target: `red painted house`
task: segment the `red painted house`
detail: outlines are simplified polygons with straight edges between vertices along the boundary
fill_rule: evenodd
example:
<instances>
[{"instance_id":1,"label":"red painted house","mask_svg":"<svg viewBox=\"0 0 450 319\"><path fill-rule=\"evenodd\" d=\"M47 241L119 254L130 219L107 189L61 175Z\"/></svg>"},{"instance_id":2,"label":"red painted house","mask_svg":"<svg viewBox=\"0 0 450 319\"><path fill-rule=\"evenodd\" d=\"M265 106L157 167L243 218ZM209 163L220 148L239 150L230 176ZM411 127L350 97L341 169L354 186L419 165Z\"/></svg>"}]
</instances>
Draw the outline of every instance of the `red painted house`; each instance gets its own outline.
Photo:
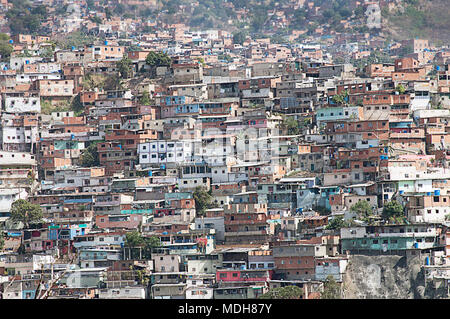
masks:
<instances>
[{"instance_id":1,"label":"red painted house","mask_svg":"<svg viewBox=\"0 0 450 319\"><path fill-rule=\"evenodd\" d=\"M254 283L259 282L259 283L268 281L268 280L272 279L273 271L265 269L248 269L244 270L232 269L224 269L216 271L216 282L250 282Z\"/></svg>"}]
</instances>

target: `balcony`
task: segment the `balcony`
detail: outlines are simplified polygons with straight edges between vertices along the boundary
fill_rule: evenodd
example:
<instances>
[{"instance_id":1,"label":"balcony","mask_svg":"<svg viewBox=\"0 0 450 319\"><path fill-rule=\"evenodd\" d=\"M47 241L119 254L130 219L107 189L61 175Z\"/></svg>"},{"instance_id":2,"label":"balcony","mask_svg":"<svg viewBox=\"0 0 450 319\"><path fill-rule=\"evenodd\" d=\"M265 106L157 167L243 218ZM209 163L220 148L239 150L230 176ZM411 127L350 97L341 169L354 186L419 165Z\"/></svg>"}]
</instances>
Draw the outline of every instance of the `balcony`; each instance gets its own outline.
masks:
<instances>
[{"instance_id":1,"label":"balcony","mask_svg":"<svg viewBox=\"0 0 450 319\"><path fill-rule=\"evenodd\" d=\"M436 230L431 230L433 231L423 232L417 232L397 233L384 233L368 234L364 237L370 238L374 238L393 237L400 237L405 238L412 237L410 238L425 237L434 237L438 236L438 234Z\"/></svg>"},{"instance_id":2,"label":"balcony","mask_svg":"<svg viewBox=\"0 0 450 319\"><path fill-rule=\"evenodd\" d=\"M229 221L225 221L225 225L266 225L266 220L231 220Z\"/></svg>"},{"instance_id":3,"label":"balcony","mask_svg":"<svg viewBox=\"0 0 450 319\"><path fill-rule=\"evenodd\" d=\"M225 237L229 237L244 236L259 236L257 235L263 236L268 235L266 230L260 230L256 231L248 231L230 232L225 232Z\"/></svg>"},{"instance_id":4,"label":"balcony","mask_svg":"<svg viewBox=\"0 0 450 319\"><path fill-rule=\"evenodd\" d=\"M92 222L92 217L86 217L88 216L82 217L68 217L62 216L64 217L57 217L53 218L53 221L58 224L61 223L61 224L68 223L88 223Z\"/></svg>"},{"instance_id":5,"label":"balcony","mask_svg":"<svg viewBox=\"0 0 450 319\"><path fill-rule=\"evenodd\" d=\"M389 138L397 138L401 139L405 138L409 139L413 138L417 138L424 139L425 137L425 135L423 131L421 131L417 133L415 132L397 133L392 133L392 131L389 135Z\"/></svg>"},{"instance_id":6,"label":"balcony","mask_svg":"<svg viewBox=\"0 0 450 319\"><path fill-rule=\"evenodd\" d=\"M93 204L96 206L116 206L120 205L120 201L106 200L100 200L97 198L96 202Z\"/></svg>"},{"instance_id":7,"label":"balcony","mask_svg":"<svg viewBox=\"0 0 450 319\"><path fill-rule=\"evenodd\" d=\"M0 179L26 179L28 176L29 170L20 170L8 169L6 170L0 170Z\"/></svg>"}]
</instances>

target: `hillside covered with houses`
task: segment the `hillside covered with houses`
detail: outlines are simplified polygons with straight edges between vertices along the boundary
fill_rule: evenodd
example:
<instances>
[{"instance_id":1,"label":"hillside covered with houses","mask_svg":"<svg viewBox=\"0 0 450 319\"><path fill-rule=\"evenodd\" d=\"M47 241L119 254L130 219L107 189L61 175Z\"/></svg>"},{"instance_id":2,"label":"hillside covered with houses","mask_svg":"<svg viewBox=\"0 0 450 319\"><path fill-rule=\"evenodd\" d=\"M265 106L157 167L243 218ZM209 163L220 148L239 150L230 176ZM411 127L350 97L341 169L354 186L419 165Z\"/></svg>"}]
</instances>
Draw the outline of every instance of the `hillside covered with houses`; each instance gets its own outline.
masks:
<instances>
[{"instance_id":1,"label":"hillside covered with houses","mask_svg":"<svg viewBox=\"0 0 450 319\"><path fill-rule=\"evenodd\" d=\"M264 299L282 296L288 299L388 298L448 298L450 273L450 46L446 36L436 38L433 30L446 24L435 17L436 9L420 1L260 1L198 1L0 0L0 299ZM434 21L422 20L423 28L403 33L398 27L419 15Z\"/></svg>"}]
</instances>

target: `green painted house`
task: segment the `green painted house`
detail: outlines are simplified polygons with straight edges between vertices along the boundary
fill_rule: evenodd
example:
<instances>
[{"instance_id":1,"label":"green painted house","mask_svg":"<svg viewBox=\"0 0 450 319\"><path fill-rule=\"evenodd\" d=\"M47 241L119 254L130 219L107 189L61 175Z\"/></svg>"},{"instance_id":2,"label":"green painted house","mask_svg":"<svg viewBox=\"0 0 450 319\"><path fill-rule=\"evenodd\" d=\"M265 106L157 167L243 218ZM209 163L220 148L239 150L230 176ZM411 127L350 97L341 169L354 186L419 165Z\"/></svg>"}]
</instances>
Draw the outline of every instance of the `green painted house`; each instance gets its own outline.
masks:
<instances>
[{"instance_id":1,"label":"green painted house","mask_svg":"<svg viewBox=\"0 0 450 319\"><path fill-rule=\"evenodd\" d=\"M439 239L440 229L433 225L429 224L411 224L409 225L395 225L373 226L341 228L341 246L342 252L350 251L351 252L378 252L383 253L413 250L421 250L439 248Z\"/></svg>"}]
</instances>

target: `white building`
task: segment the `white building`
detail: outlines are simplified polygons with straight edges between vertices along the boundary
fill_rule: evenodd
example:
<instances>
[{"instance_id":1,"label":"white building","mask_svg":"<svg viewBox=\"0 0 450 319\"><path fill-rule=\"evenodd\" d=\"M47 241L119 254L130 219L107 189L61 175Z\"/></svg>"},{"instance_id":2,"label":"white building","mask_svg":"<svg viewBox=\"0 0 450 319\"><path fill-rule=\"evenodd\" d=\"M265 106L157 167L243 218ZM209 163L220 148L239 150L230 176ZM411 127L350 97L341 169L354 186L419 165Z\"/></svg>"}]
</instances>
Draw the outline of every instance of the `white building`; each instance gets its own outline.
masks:
<instances>
[{"instance_id":1,"label":"white building","mask_svg":"<svg viewBox=\"0 0 450 319\"><path fill-rule=\"evenodd\" d=\"M99 292L99 299L146 299L147 294L146 293L146 289L143 287L137 286L132 287L112 288L108 288L100 289Z\"/></svg>"},{"instance_id":2,"label":"white building","mask_svg":"<svg viewBox=\"0 0 450 319\"><path fill-rule=\"evenodd\" d=\"M24 97L7 96L5 99L5 111L9 113L17 113L36 112L40 114L41 110L40 97Z\"/></svg>"},{"instance_id":3,"label":"white building","mask_svg":"<svg viewBox=\"0 0 450 319\"><path fill-rule=\"evenodd\" d=\"M158 140L155 141L144 143L139 144L138 148L139 160L139 164L144 166L148 166L153 164L158 165L169 163L183 163L189 160L193 157L194 145L194 141L172 141Z\"/></svg>"}]
</instances>

